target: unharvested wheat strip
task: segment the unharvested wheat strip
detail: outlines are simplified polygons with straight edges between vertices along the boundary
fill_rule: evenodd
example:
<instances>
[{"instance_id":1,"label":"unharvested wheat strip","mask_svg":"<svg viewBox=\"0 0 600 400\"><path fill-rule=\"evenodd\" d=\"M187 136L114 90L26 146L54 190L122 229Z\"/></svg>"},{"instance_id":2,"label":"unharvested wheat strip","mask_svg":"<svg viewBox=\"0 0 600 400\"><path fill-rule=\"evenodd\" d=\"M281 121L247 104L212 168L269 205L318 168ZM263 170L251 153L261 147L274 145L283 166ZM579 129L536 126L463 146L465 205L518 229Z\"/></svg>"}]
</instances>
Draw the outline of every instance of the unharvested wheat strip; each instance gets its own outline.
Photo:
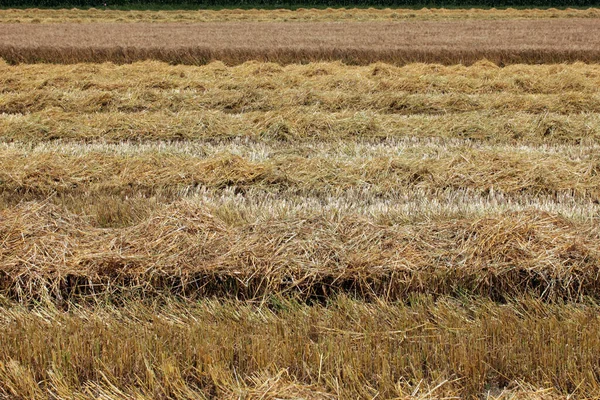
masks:
<instances>
[{"instance_id":1,"label":"unharvested wheat strip","mask_svg":"<svg viewBox=\"0 0 600 400\"><path fill-rule=\"evenodd\" d=\"M28 302L46 293L59 298L83 299L87 296L111 296L110 290L141 290L145 297L166 292L195 297L214 296L257 298L279 293L304 299L348 291L362 297L404 298L412 293L449 294L466 293L479 294L498 300L531 292L548 299L565 298L580 299L584 296L600 297L600 284L597 272L600 265L600 236L597 220L576 221L535 210L496 214L484 214L479 218L454 217L417 221L379 220L351 213L315 213L310 210L288 215L274 215L258 221L232 221L232 214L201 203L179 202L160 209L139 223L123 228L97 228L85 218L65 212L50 204L32 202L1 210L3 245L0 249L0 289L10 297Z\"/></svg>"},{"instance_id":2,"label":"unharvested wheat strip","mask_svg":"<svg viewBox=\"0 0 600 400\"><path fill-rule=\"evenodd\" d=\"M71 22L80 23L103 22L201 22L252 21L272 22L315 21L387 21L408 20L503 19L589 18L600 18L600 13L596 8L582 9L502 9L498 10L492 9L424 9L419 10L409 9L355 9L335 8L337 9L257 10L200 10L188 11L184 10L164 11L134 10L136 11L65 9L60 10L46 9L14 9L0 10L0 22L9 23L58 23Z\"/></svg>"},{"instance_id":3,"label":"unharvested wheat strip","mask_svg":"<svg viewBox=\"0 0 600 400\"><path fill-rule=\"evenodd\" d=\"M433 145L397 147L350 144L346 146L318 146L277 150L260 143L253 148L246 146L198 146L189 150L180 144L176 152L149 145L150 151L136 152L137 146L126 146L74 145L58 150L56 145L36 147L32 151L6 144L0 151L0 180L3 193L13 193L14 198L38 198L56 194L64 195L137 194L174 196L182 191L198 188L220 188L235 186L242 190L253 187L275 190L294 189L306 194L325 195L332 189L342 190L368 188L381 195L399 194L415 188L430 190L456 189L495 190L508 195L523 193L557 195L561 193L572 194L583 199L598 201L600 194L600 175L596 149L574 148L574 153L545 152L529 148L482 148L462 146L453 147ZM96 146L101 150L85 150Z\"/></svg>"},{"instance_id":4,"label":"unharvested wheat strip","mask_svg":"<svg viewBox=\"0 0 600 400\"><path fill-rule=\"evenodd\" d=\"M515 143L532 145L566 143L590 146L600 142L600 113L586 113L565 115L554 113L532 114L517 112L475 112L435 115L409 115L383 114L371 111L343 112L330 113L299 107L285 111L250 112L241 114L233 114L220 111L186 111L178 112L158 111L133 113L109 112L86 114L65 112L54 109L24 114L0 114L0 140L38 143L49 140L119 143L123 141L133 142L172 141L192 141L205 142L243 139L284 144L288 142L347 141L397 140L403 138L440 138L470 140L492 143Z\"/></svg>"},{"instance_id":5,"label":"unharvested wheat strip","mask_svg":"<svg viewBox=\"0 0 600 400\"><path fill-rule=\"evenodd\" d=\"M242 393L246 399L296 397L325 400L360 398L367 394L379 393L388 398L417 399L438 398L559 399L570 393L575 385L581 397L595 397L598 383L596 354L600 351L598 306L591 304L545 304L536 299L518 298L501 305L477 298L465 302L444 298L437 301L423 296L414 296L410 305L382 303L368 304L342 297L331 301L329 307L309 306L283 301L257 306L232 301L221 303L214 301L182 303L168 301L160 307L129 301L123 307L99 306L60 311L52 307L38 307L32 310L10 303L0 310L0 395L44 399L59 390L63 398L96 399L101 392L108 398L154 399L159 394L185 394L191 398L217 397L223 399L238 399ZM494 396L490 394L489 387L500 387Z\"/></svg>"},{"instance_id":6,"label":"unharvested wheat strip","mask_svg":"<svg viewBox=\"0 0 600 400\"><path fill-rule=\"evenodd\" d=\"M134 24L0 24L0 56L11 63L30 62L46 62L69 63L109 61L123 63L153 59L175 63L204 64L217 59L232 65L252 60L276 62L283 64L323 61L342 61L349 64L368 64L379 61L400 65L416 62L435 62L445 64L471 64L485 58L500 64L580 62L600 62L599 40L600 34L600 19L568 18L542 20L481 21L359 22L332 23L324 22L269 23L253 22L215 22L192 24L165 23L161 24L138 23Z\"/></svg>"}]
</instances>

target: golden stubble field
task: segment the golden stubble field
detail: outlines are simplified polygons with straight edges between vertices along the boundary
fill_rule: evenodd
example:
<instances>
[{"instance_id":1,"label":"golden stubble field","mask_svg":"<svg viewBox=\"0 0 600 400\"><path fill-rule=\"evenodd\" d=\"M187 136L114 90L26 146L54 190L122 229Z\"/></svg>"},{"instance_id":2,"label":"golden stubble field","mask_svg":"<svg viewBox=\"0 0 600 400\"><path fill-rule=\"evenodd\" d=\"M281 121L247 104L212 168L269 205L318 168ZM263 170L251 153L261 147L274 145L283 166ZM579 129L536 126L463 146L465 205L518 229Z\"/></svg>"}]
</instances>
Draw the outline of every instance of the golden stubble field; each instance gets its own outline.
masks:
<instances>
[{"instance_id":1,"label":"golden stubble field","mask_svg":"<svg viewBox=\"0 0 600 400\"><path fill-rule=\"evenodd\" d=\"M600 254L600 65L585 62L499 65L475 57L470 65L442 65L446 60L398 65L378 61L357 66L337 61L300 64L218 60L200 66L168 64L154 60L124 64L86 63L17 64L0 61L0 398L209 399L489 398L504 399L594 398L599 394ZM148 30L151 22L189 22L266 21L302 20L314 24L326 21L367 21L383 23L398 16L435 24L466 17L466 25L494 19L545 23L597 25L596 10L350 10L147 12L56 10L0 10L0 30L26 39L28 30L76 22L83 31L118 23L130 29ZM596 47L593 37L580 36L581 46ZM11 30L17 20L23 31Z\"/></svg>"}]
</instances>

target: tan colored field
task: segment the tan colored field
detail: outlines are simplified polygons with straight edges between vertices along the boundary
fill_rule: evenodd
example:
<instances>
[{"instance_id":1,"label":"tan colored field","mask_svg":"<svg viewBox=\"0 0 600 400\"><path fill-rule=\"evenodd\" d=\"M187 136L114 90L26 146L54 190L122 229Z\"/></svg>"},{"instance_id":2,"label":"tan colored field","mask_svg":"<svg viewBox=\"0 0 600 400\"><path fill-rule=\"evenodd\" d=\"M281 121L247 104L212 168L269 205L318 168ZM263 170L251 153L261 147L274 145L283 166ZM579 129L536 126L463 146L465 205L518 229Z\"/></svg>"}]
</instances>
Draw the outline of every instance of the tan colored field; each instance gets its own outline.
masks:
<instances>
[{"instance_id":1,"label":"tan colored field","mask_svg":"<svg viewBox=\"0 0 600 400\"><path fill-rule=\"evenodd\" d=\"M600 64L579 62L599 52L595 10L537 11L467 11L483 21L448 22L463 16L454 11L417 10L410 18L402 10L242 11L163 13L60 10L0 11L0 20L11 17L57 24L0 24L9 61L45 54L51 62L76 62L77 58L126 62L149 54L182 57L186 40L211 46L218 34L221 60L197 67L148 61L125 64L0 64L0 399L428 399L434 398L511 399L596 398L599 391L600 209ZM397 50L413 42L437 60L435 64L350 66L339 61L362 63L383 59L400 64L415 58L399 58ZM301 54L336 59L332 62L285 65ZM575 61L567 64L498 66L481 55L500 62ZM298 43L314 53L286 52L286 44L308 27ZM176 25L178 18L251 21ZM304 21L351 20L355 23L278 23L294 16ZM251 29L253 47L243 50L236 42ZM388 12L424 22L390 23ZM283 63L243 62L258 54ZM440 59L440 47L455 51L461 42L465 50ZM58 24L76 18L95 19L96 24ZM278 47L268 54L269 35L277 35ZM105 47L113 40L130 49L115 51ZM116 24L118 18L143 20L140 24ZM458 36L454 39L439 36L449 26ZM172 60L203 64L217 53L207 58ZM66 48L43 47L59 38ZM474 64L443 66L458 60ZM350 45L373 52L348 51Z\"/></svg>"},{"instance_id":2,"label":"tan colored field","mask_svg":"<svg viewBox=\"0 0 600 400\"><path fill-rule=\"evenodd\" d=\"M424 8L419 10L407 9L351 9L337 8L322 10L317 9L277 10L206 10L184 11L180 10L168 11L122 11L106 9L91 9L87 10L75 9L68 10L36 9L14 9L0 10L0 23L59 23L70 22L81 23L104 22L204 22L248 21L276 22L321 21L386 21L409 20L463 20L484 19L488 20L501 19L539 19L562 18L600 18L600 10L595 8L583 9L507 9L503 10L489 9L430 9Z\"/></svg>"},{"instance_id":3,"label":"tan colored field","mask_svg":"<svg viewBox=\"0 0 600 400\"><path fill-rule=\"evenodd\" d=\"M0 57L11 63L32 62L76 63L81 62L106 62L125 63L148 59L187 64L205 64L216 59L232 65L251 60L284 64L340 60L348 64L366 64L384 62L400 65L416 62L430 62L446 64L472 64L484 58L500 65L522 63L600 62L600 18L564 18L557 19L482 21L475 20L453 21L386 22L243 22L210 22L198 24L165 23L161 24L138 23L52 24L0 24Z\"/></svg>"},{"instance_id":4,"label":"tan colored field","mask_svg":"<svg viewBox=\"0 0 600 400\"><path fill-rule=\"evenodd\" d=\"M3 228L3 289L22 300L36 298L49 289L56 297L70 296L75 290L87 295L115 285L145 285L150 292L174 291L254 298L282 292L305 299L338 291L400 299L410 293L454 294L460 290L499 299L535 292L546 297L576 300L597 293L600 181L599 153L600 67L591 64L497 67L486 61L470 67L430 65L348 67L337 63L282 66L252 62L231 68L217 62L204 67L174 66L153 62L128 65L2 66L0 173Z\"/></svg>"},{"instance_id":5,"label":"tan colored field","mask_svg":"<svg viewBox=\"0 0 600 400\"><path fill-rule=\"evenodd\" d=\"M363 303L344 298L332 300L328 306L307 306L285 301L256 306L233 301L189 303L168 301L161 305L147 305L130 301L121 306L104 305L65 312L47 306L28 310L13 305L0 310L0 395L47 400L49 392L54 398L103 399L183 398L188 399L338 399L379 397L389 399L473 398L500 399L565 399L565 393L573 393L579 398L594 398L598 389L599 307L592 304L549 305L532 298L522 298L503 305L480 299L437 299L421 296L411 298L407 304Z\"/></svg>"}]
</instances>

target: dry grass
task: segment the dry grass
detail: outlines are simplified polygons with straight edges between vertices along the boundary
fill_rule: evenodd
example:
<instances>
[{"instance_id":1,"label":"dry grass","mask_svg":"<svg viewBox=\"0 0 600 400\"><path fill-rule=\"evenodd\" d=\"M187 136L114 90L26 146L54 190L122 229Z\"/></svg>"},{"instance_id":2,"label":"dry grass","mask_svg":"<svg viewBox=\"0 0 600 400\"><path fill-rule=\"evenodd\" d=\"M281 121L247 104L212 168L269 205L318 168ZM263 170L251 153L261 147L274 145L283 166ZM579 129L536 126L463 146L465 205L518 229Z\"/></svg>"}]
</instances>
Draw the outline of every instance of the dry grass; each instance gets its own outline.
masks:
<instances>
[{"instance_id":1,"label":"dry grass","mask_svg":"<svg viewBox=\"0 0 600 400\"><path fill-rule=\"evenodd\" d=\"M502 305L479 299L440 299L434 302L430 297L414 296L405 304L367 304L343 298L332 300L328 306L302 306L292 302L275 300L258 307L236 302L167 303L153 306L131 301L123 307L101 306L64 312L51 307L39 307L29 310L8 304L0 309L0 393L9 398L45 399L49 398L106 399L184 398L253 399L303 398L312 399L428 399L432 398L557 399L570 395L579 398L594 398L598 392L600 368L597 357L600 350L598 306L594 304L571 304L549 305L535 299L521 298Z\"/></svg>"},{"instance_id":2,"label":"dry grass","mask_svg":"<svg viewBox=\"0 0 600 400\"><path fill-rule=\"evenodd\" d=\"M438 64L412 64L400 67L382 63L377 63L367 66L348 66L337 62L282 66L271 63L248 62L234 67L228 67L218 61L205 66L170 65L159 62L144 62L127 65L100 64L56 65L24 65L12 66L0 62L2 94L12 94L35 91L62 91L64 95L82 92L100 92L133 93L134 97L156 95L174 95L180 92L205 96L225 95L234 90L247 92L251 89L269 91L273 93L285 93L300 89L307 89L317 95L321 92L358 92L359 97L371 95L375 92L437 95L442 94L499 95L504 93L514 95L557 95L567 93L574 95L592 95L600 93L600 66L596 64L513 65L501 68L485 59L471 66L445 66ZM275 104L299 107L301 103L288 103L276 98L270 100ZM157 98L146 98L146 110L152 109ZM32 104L28 104L27 113L32 111ZM563 112L580 111L568 109ZM49 106L44 102L39 106Z\"/></svg>"},{"instance_id":3,"label":"dry grass","mask_svg":"<svg viewBox=\"0 0 600 400\"><path fill-rule=\"evenodd\" d=\"M210 294L256 298L280 291L307 299L339 291L371 297L383 294L398 298L409 292L457 293L464 290L498 299L533 291L547 298L597 296L595 269L598 265L596 230L600 193L597 103L600 71L596 65L513 66L500 69L486 61L470 67L430 65L348 67L337 63L282 67L274 64L247 63L233 68L216 62L205 67L173 66L154 62L129 65L1 66L5 90L0 95L2 138L0 149L0 201L4 222L3 287L11 296L26 299L51 291L56 298L133 289L198 296Z\"/></svg>"},{"instance_id":4,"label":"dry grass","mask_svg":"<svg viewBox=\"0 0 600 400\"><path fill-rule=\"evenodd\" d=\"M83 123L82 131L107 121L102 137L119 128L135 132L134 114L148 118L150 131L167 129L146 112L160 112L175 129L191 122L190 118L206 116L188 128L200 133L211 129L225 135L249 121L270 135L309 137L326 134L340 117L354 136L368 135L390 120L390 132L399 128L410 129L411 136L434 121L450 118L448 114L474 112L460 123L457 116L437 130L453 129L460 138L474 132L476 138L486 138L487 119L510 114L502 126L492 128L517 141L523 136L538 136L537 141L552 142L562 137L583 140L596 137L596 115L600 110L600 70L598 66L578 63L574 65L518 66L499 68L486 61L470 67L417 64L399 68L383 64L361 67L347 67L337 63L281 66L249 62L232 69L216 62L204 67L171 66L161 63L141 63L119 66L110 64L96 65L52 66L39 65L1 66L0 121L16 121L20 114L44 113L39 118L32 114L33 122L53 119L55 127L74 117ZM397 116L417 114L423 122L417 125ZM292 131L296 119L307 133ZM57 138L55 130L39 124L39 131L47 130ZM374 113L383 114L386 119L379 125ZM526 132L520 122L528 119L530 130ZM135 139L137 135L132 135L121 139ZM197 113L211 110L219 113ZM229 127L237 119L237 126Z\"/></svg>"},{"instance_id":5,"label":"dry grass","mask_svg":"<svg viewBox=\"0 0 600 400\"><path fill-rule=\"evenodd\" d=\"M0 193L10 194L13 202L32 199L43 199L50 196L87 196L110 195L131 196L138 194L149 196L162 195L172 199L200 188L220 188L233 187L242 192L252 187L275 191L286 190L324 198L329 192L356 188L370 191L371 196L391 196L411 190L438 191L460 189L471 189L480 193L495 191L507 196L524 194L569 195L595 202L600 202L600 165L597 158L598 148L587 154L577 150L571 155L554 150L547 152L527 148L520 150L504 147L479 148L471 146L423 145L406 143L401 147L394 143L387 145L340 145L335 143L328 146L279 147L236 145L173 146L159 145L142 148L140 152L124 147L57 145L35 147L28 150L12 145L0 147Z\"/></svg>"},{"instance_id":6,"label":"dry grass","mask_svg":"<svg viewBox=\"0 0 600 400\"><path fill-rule=\"evenodd\" d=\"M566 129L561 126L585 117L580 135L594 135L595 114L600 112L600 68L594 64L497 67L487 61L470 67L417 64L401 67L379 64L363 67L348 67L338 63L281 66L251 62L235 67L227 67L219 62L202 67L172 66L161 63L147 62L118 66L108 64L96 65L84 64L72 66L22 65L16 66L0 65L2 88L0 95L0 115L4 121L12 115L27 114L44 111L58 124L69 118L87 118L82 129L94 124L93 118L100 118L110 111L128 122L134 113L161 112L170 116L171 125L187 125L184 112L221 111L191 126L200 132L214 125L214 130L227 131L230 121L244 117L240 114L251 115L265 131L280 129L285 136L285 115L302 120L310 137L326 130L342 112L352 112L361 131L377 130L377 123L370 116L375 112L388 115L446 116L453 113L478 112L483 126L479 128L480 134L488 130L485 120L489 115L540 114L529 121L534 134L543 135L550 141ZM516 130L514 139L519 139L520 121L506 118L504 131ZM226 122L220 122L222 113L232 114ZM414 128L423 130L431 118ZM570 119L559 117L569 114Z\"/></svg>"},{"instance_id":7,"label":"dry grass","mask_svg":"<svg viewBox=\"0 0 600 400\"><path fill-rule=\"evenodd\" d=\"M218 62L200 67L157 63L0 66L0 398L206 399L427 399L431 398L546 399L595 397L599 390L598 342L600 285L600 66L596 65L517 65L500 68L486 60L470 67L415 64L399 67L379 63L358 68L332 63L286 66L248 62L232 68Z\"/></svg>"},{"instance_id":8,"label":"dry grass","mask_svg":"<svg viewBox=\"0 0 600 400\"><path fill-rule=\"evenodd\" d=\"M275 142L298 142L395 139L401 137L437 137L512 144L570 144L593 145L599 138L600 70L597 65L576 64L570 65L526 66L522 65L500 68L485 62L469 67L416 64L402 67L379 64L366 67L349 67L334 63L282 67L272 64L246 63L237 67L227 67L217 62L203 67L177 66L147 62L120 66L110 64L65 66L29 65L12 66L0 65L0 123L2 141L38 142L53 139L119 141L178 140L217 141L238 138Z\"/></svg>"},{"instance_id":9,"label":"dry grass","mask_svg":"<svg viewBox=\"0 0 600 400\"><path fill-rule=\"evenodd\" d=\"M263 111L253 111L236 114L221 110L145 111L137 112L115 111L80 113L50 107L30 113L0 114L0 142L22 142L40 144L51 141L118 144L124 141L146 143L161 141L188 143L223 143L229 141L243 141L260 142L274 146L289 146L293 144L322 142L331 143L342 141L377 142L392 142L412 139L425 141L436 138L466 145L473 142L507 145L518 143L530 146L559 145L582 145L591 147L600 142L600 114L583 112L574 114L552 113L530 113L514 111L475 111L428 114L420 113L405 115L374 110L329 112L311 106ZM66 108L72 107L65 102L61 105Z\"/></svg>"},{"instance_id":10,"label":"dry grass","mask_svg":"<svg viewBox=\"0 0 600 400\"><path fill-rule=\"evenodd\" d=\"M195 297L211 295L255 299L278 293L300 298L322 300L336 292L346 292L367 298L401 299L412 293L450 294L473 293L499 300L532 292L546 299L566 298L576 300L584 296L598 297L599 236L597 220L576 223L560 217L537 211L514 212L501 215L486 214L482 217L414 222L383 221L348 213L315 214L309 211L246 222L239 209L223 207L215 211L200 203L178 202L151 215L139 223L123 228L95 228L84 218L70 214L48 204L28 203L1 211L2 263L2 291L10 297L28 301L48 295L58 301L101 297L118 298L123 290L150 296L163 292Z\"/></svg>"},{"instance_id":11,"label":"dry grass","mask_svg":"<svg viewBox=\"0 0 600 400\"><path fill-rule=\"evenodd\" d=\"M446 64L472 64L484 58L501 65L520 63L600 62L600 18L568 18L563 19L488 21L467 20L456 22L449 21L393 22L299 22L295 23L275 22L211 22L195 24L166 23L160 24L139 23L51 24L0 24L0 57L12 63L52 62L56 63L107 62L125 63L151 59L180 64L205 64L216 59L229 64L238 64L251 60L284 64L323 61L342 61L347 64L368 64L376 62L385 62L398 65L417 62L432 62Z\"/></svg>"},{"instance_id":12,"label":"dry grass","mask_svg":"<svg viewBox=\"0 0 600 400\"><path fill-rule=\"evenodd\" d=\"M148 11L136 11L61 9L63 10L39 9L14 9L0 10L0 23L61 23L68 22L81 23L104 22L206 22L247 21L276 22L321 21L380 21L415 20L498 19L538 19L561 18L600 18L600 11L594 8L584 9L567 9L563 10L551 9L508 9L504 10L488 9L422 9L418 10L408 9L351 9L337 8L322 10L315 9L281 10L246 10Z\"/></svg>"}]
</instances>

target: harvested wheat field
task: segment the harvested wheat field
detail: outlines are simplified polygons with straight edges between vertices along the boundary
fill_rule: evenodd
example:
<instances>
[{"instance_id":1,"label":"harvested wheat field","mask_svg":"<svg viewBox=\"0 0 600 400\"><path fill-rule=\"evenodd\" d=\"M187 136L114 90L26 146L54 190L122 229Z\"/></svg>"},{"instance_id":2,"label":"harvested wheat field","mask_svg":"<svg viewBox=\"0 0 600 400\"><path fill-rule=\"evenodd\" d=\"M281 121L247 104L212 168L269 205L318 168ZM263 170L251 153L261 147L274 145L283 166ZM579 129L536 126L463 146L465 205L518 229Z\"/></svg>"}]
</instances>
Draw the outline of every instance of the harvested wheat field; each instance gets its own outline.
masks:
<instances>
[{"instance_id":1,"label":"harvested wheat field","mask_svg":"<svg viewBox=\"0 0 600 400\"><path fill-rule=\"evenodd\" d=\"M600 390L600 64L590 63L600 55L595 10L435 10L375 10L221 11L177 12L126 12L91 10L0 10L0 20L21 19L22 25L0 23L0 39L6 60L0 62L0 399L518 399L599 398ZM408 45L411 27L420 26L423 60L413 54L402 59L383 45ZM184 58L185 42L205 43L211 56L200 59ZM296 42L319 52L313 59L286 47L300 29L310 29ZM252 28L257 45L242 49L238 39ZM414 13L417 22L396 23L389 14ZM459 39L439 36L445 28L454 29ZM439 46L448 47L448 59L439 58ZM461 40L467 56L457 59ZM117 52L106 45L113 42L123 47ZM205 32L221 35L217 43ZM274 33L280 44L268 45Z\"/></svg>"}]
</instances>

